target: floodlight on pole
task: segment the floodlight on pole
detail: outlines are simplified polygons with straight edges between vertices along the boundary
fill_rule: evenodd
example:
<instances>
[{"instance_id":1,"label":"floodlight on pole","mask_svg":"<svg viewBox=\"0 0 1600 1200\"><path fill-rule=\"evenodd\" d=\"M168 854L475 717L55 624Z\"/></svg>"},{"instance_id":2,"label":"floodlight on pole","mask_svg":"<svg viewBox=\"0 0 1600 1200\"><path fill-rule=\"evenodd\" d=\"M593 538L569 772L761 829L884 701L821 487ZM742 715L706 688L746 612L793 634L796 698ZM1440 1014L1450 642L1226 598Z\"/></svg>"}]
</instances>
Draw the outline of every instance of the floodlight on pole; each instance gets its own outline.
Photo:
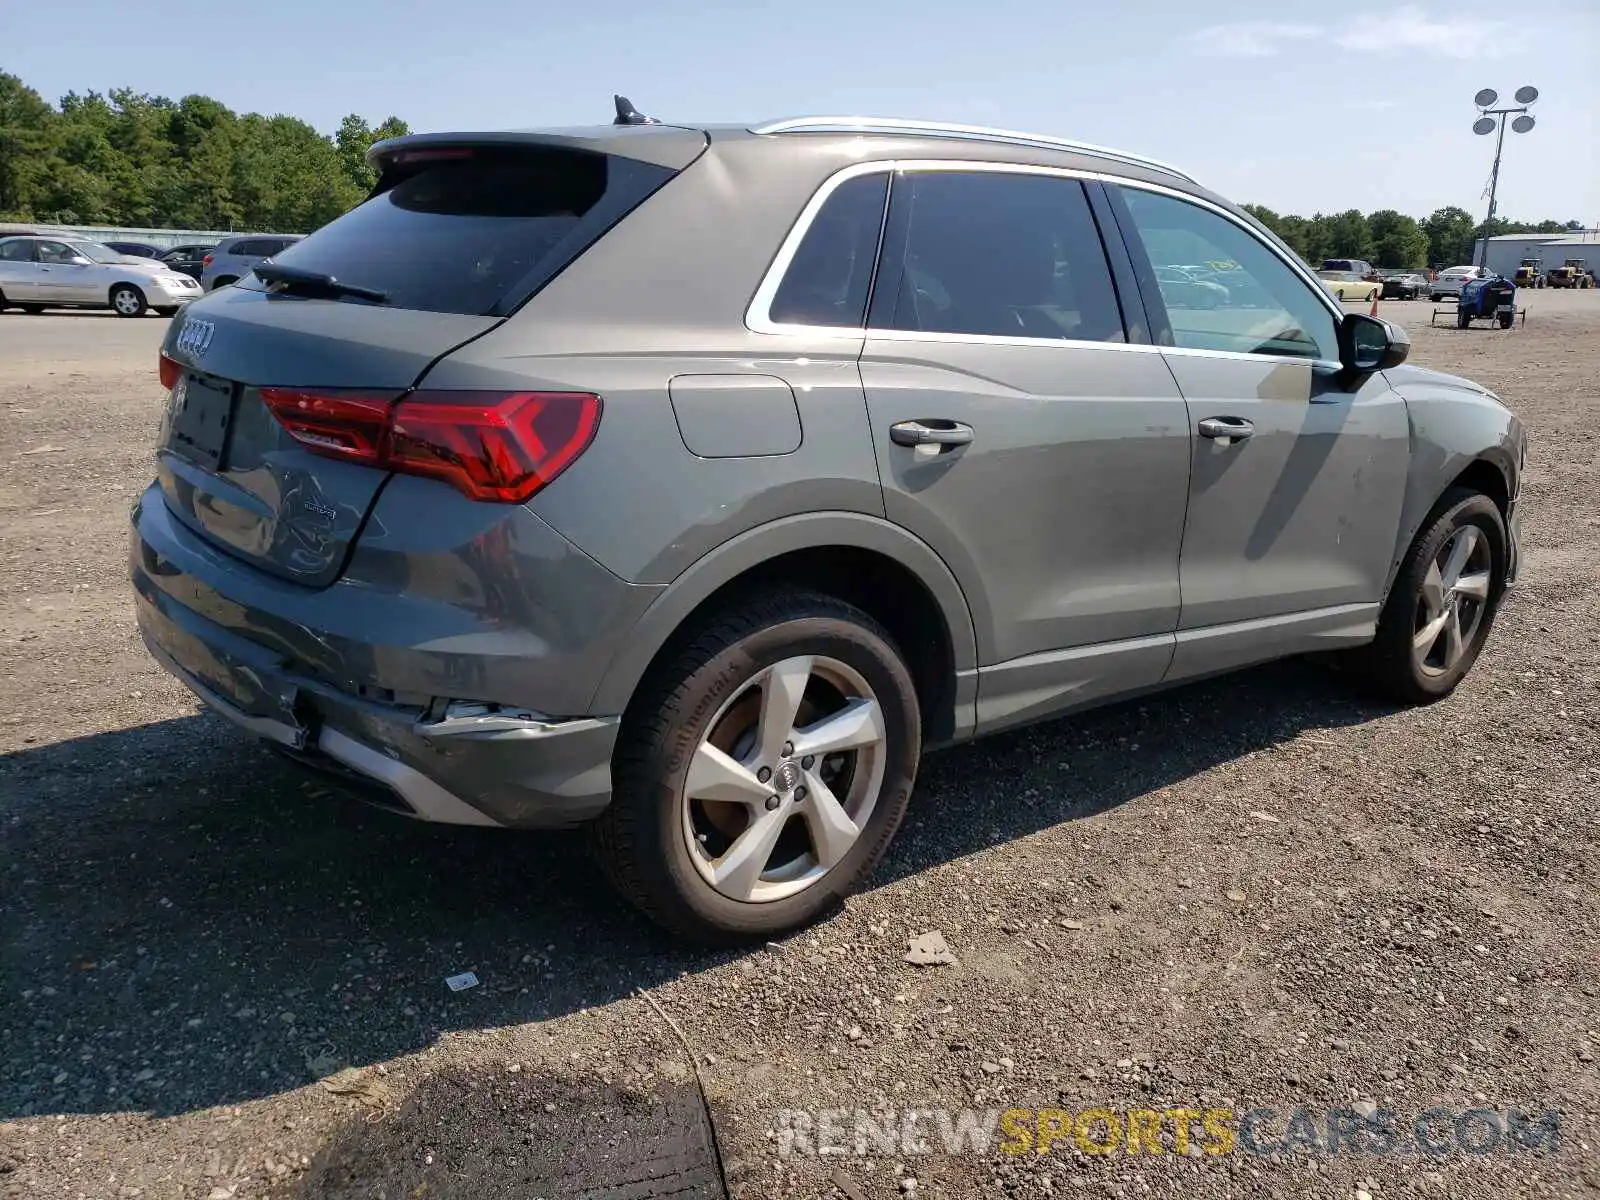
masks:
<instances>
[{"instance_id":1,"label":"floodlight on pole","mask_svg":"<svg viewBox=\"0 0 1600 1200\"><path fill-rule=\"evenodd\" d=\"M1488 244L1496 209L1496 195L1507 117L1517 114L1510 124L1515 133L1526 133L1534 127L1536 121L1528 112L1528 108L1538 99L1539 93L1536 87L1522 86L1513 94L1517 107L1494 108L1499 93L1487 87L1474 94L1474 103L1480 111L1480 115L1473 125L1473 132L1479 136L1497 132L1496 148L1489 187L1488 209L1477 261L1479 268L1486 265Z\"/></svg>"}]
</instances>

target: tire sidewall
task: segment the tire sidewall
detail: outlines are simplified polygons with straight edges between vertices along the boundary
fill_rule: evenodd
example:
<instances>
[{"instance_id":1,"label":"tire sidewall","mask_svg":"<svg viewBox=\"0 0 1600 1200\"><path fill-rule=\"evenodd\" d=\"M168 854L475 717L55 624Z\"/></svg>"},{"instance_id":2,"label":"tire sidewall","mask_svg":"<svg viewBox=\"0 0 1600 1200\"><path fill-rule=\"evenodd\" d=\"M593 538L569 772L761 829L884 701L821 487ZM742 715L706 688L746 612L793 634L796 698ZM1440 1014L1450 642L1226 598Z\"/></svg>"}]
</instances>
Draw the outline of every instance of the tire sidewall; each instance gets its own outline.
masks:
<instances>
[{"instance_id":1,"label":"tire sidewall","mask_svg":"<svg viewBox=\"0 0 1600 1200\"><path fill-rule=\"evenodd\" d=\"M668 891L695 924L711 925L733 937L767 934L806 923L838 901L881 856L898 827L915 781L920 748L920 723L912 680L891 642L871 628L838 618L817 616L789 619L745 636L713 656L675 690L665 712L670 722L667 735L649 754L646 766L649 842L643 866L658 865ZM746 903L720 895L703 878L693 863L682 828L681 794L690 763L710 723L727 699L764 669L785 658L806 654L823 655L842 661L860 673L877 697L884 721L886 761L882 786L865 829L849 852L829 875L796 895L772 902Z\"/></svg>"},{"instance_id":2,"label":"tire sidewall","mask_svg":"<svg viewBox=\"0 0 1600 1200\"><path fill-rule=\"evenodd\" d=\"M1494 501L1479 492L1447 500L1415 542L1389 601L1385 621L1383 653L1404 659L1387 664L1397 675L1403 670L1400 683L1422 701L1442 698L1452 692L1474 665L1491 632L1505 586L1508 557L1508 539L1503 518ZM1433 676L1422 674L1411 651L1412 627L1421 587L1428 569L1449 537L1466 524L1476 525L1489 541L1492 577L1484 611L1472 641L1459 662L1444 674Z\"/></svg>"},{"instance_id":3,"label":"tire sidewall","mask_svg":"<svg viewBox=\"0 0 1600 1200\"><path fill-rule=\"evenodd\" d=\"M142 316L148 306L144 293L134 285L124 284L113 288L109 298L111 307L117 316L128 318ZM127 312L118 307L116 303L117 297L125 292L130 293L138 300L138 305L135 311Z\"/></svg>"}]
</instances>

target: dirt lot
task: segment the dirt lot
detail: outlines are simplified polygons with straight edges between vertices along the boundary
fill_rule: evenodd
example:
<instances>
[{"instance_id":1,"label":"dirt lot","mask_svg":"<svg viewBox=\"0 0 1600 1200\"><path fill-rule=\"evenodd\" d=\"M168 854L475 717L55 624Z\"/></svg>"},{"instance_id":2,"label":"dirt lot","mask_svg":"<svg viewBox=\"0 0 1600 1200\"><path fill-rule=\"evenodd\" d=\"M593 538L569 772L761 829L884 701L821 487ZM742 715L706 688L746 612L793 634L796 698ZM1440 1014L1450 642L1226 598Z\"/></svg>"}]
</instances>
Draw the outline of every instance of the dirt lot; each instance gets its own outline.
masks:
<instances>
[{"instance_id":1,"label":"dirt lot","mask_svg":"<svg viewBox=\"0 0 1600 1200\"><path fill-rule=\"evenodd\" d=\"M955 750L927 761L908 825L871 889L814 932L750 953L711 955L674 948L613 902L572 839L415 826L330 796L209 715L147 659L134 633L123 570L125 509L144 481L160 403L154 363L164 320L0 316L0 1028L0 1194L23 1197L642 1196L667 1192L623 1186L639 1160L689 1194L744 1197L1111 1196L1499 1197L1600 1195L1600 806L1600 293L1539 293L1525 331L1428 329L1425 303L1384 306L1414 333L1414 360L1492 385L1532 430L1524 576L1474 673L1453 700L1415 712L1378 707L1311 665L1284 664ZM915 1152L824 1158L787 1153L778 1110L825 1108L1277 1109L1277 1114L1371 1103L1410 1119L1433 1106L1559 1113L1560 1147L1536 1153L1502 1141L1482 1154L1087 1154L1069 1137L1045 1154ZM907 936L934 928L949 939L957 964L916 968L901 960ZM711 1140L688 1058L665 1013L696 1052L716 1134ZM469 969L482 984L453 994L443 979Z\"/></svg>"}]
</instances>

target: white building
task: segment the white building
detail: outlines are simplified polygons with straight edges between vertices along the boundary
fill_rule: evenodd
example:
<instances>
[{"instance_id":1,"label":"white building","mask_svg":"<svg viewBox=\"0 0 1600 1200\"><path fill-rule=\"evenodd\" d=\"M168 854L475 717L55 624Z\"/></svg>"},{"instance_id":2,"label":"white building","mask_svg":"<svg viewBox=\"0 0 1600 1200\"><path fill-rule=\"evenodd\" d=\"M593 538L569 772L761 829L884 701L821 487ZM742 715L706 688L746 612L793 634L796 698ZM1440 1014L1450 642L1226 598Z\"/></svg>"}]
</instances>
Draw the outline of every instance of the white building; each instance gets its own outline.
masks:
<instances>
[{"instance_id":1,"label":"white building","mask_svg":"<svg viewBox=\"0 0 1600 1200\"><path fill-rule=\"evenodd\" d=\"M1581 260L1589 270L1600 273L1600 230L1568 234L1508 234L1489 238L1485 265L1494 273L1511 276L1524 259L1537 259L1544 270L1560 267L1569 259ZM1479 239L1475 247L1472 263L1477 263L1483 251L1484 239Z\"/></svg>"}]
</instances>

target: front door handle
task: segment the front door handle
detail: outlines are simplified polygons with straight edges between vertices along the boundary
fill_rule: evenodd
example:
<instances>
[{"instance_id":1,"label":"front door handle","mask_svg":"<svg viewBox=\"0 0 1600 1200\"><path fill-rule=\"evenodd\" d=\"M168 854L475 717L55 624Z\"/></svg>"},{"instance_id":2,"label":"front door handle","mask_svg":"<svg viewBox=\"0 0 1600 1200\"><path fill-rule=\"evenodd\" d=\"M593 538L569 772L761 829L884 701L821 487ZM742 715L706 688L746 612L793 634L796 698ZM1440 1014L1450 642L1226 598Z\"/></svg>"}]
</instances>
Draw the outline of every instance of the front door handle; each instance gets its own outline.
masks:
<instances>
[{"instance_id":1,"label":"front door handle","mask_svg":"<svg viewBox=\"0 0 1600 1200\"><path fill-rule=\"evenodd\" d=\"M949 447L971 444L975 431L969 426L958 422L942 419L926 419L900 422L890 427L890 438L896 445L911 447L930 445Z\"/></svg>"},{"instance_id":2,"label":"front door handle","mask_svg":"<svg viewBox=\"0 0 1600 1200\"><path fill-rule=\"evenodd\" d=\"M1200 420L1198 427L1199 436L1220 441L1225 445L1244 440L1253 435L1254 431L1253 423L1246 419L1231 417L1213 417Z\"/></svg>"}]
</instances>

